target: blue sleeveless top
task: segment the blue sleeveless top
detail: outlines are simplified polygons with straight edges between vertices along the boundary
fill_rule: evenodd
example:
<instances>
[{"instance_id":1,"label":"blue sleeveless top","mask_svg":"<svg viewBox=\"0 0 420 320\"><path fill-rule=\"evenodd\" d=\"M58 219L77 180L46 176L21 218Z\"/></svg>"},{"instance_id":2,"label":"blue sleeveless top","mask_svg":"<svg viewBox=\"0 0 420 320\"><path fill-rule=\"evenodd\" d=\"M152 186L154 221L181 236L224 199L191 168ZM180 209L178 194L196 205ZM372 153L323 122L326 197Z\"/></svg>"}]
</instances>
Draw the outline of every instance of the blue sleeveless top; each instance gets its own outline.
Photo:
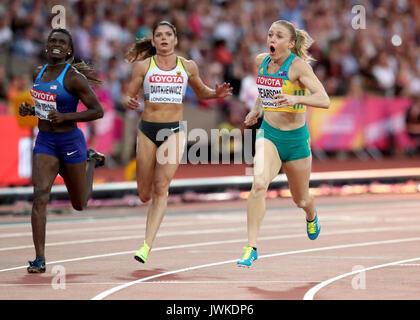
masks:
<instances>
[{"instance_id":1,"label":"blue sleeveless top","mask_svg":"<svg viewBox=\"0 0 420 320\"><path fill-rule=\"evenodd\" d=\"M68 92L65 88L63 83L65 75L70 67L70 64L66 64L63 70L57 78L49 82L45 82L41 80L43 74L48 64L46 64L38 75L30 92L35 104L35 115L41 119L46 119L49 112L54 109L61 113L65 113L76 112L79 99Z\"/></svg>"}]
</instances>

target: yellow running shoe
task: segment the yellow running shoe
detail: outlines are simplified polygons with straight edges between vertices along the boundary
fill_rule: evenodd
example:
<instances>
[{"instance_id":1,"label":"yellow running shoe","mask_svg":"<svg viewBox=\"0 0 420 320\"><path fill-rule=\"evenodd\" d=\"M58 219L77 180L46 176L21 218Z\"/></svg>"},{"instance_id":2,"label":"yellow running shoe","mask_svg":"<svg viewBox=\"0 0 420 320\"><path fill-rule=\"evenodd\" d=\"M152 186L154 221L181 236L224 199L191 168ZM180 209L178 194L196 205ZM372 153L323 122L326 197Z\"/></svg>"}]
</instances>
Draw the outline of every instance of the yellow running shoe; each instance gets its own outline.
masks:
<instances>
[{"instance_id":1,"label":"yellow running shoe","mask_svg":"<svg viewBox=\"0 0 420 320\"><path fill-rule=\"evenodd\" d=\"M142 263L144 263L146 262L151 249L146 243L144 240L143 246L135 253L134 258L138 261Z\"/></svg>"}]
</instances>

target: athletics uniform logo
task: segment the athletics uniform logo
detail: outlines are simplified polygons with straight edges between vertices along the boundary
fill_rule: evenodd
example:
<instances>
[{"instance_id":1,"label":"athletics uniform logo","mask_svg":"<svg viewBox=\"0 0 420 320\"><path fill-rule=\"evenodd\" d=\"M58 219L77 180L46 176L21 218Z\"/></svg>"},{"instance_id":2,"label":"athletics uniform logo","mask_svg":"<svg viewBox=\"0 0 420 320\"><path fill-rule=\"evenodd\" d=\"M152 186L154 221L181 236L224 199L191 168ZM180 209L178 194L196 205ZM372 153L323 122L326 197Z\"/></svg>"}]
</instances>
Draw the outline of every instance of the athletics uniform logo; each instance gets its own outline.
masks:
<instances>
[{"instance_id":1,"label":"athletics uniform logo","mask_svg":"<svg viewBox=\"0 0 420 320\"><path fill-rule=\"evenodd\" d=\"M277 78L259 75L258 75L256 83L261 101L264 108L278 108L278 106L271 101L274 99L274 95L278 94L282 94L282 90L283 80L282 78Z\"/></svg>"},{"instance_id":2,"label":"athletics uniform logo","mask_svg":"<svg viewBox=\"0 0 420 320\"><path fill-rule=\"evenodd\" d=\"M183 99L183 89L184 79L182 75L158 75L154 74L149 77L150 88L150 92L149 101L155 103L170 103L181 104Z\"/></svg>"},{"instance_id":3,"label":"athletics uniform logo","mask_svg":"<svg viewBox=\"0 0 420 320\"><path fill-rule=\"evenodd\" d=\"M39 119L48 120L48 114L53 110L57 110L56 98L56 94L49 93L41 91L34 89L30 89L30 93L35 103L35 114Z\"/></svg>"}]
</instances>

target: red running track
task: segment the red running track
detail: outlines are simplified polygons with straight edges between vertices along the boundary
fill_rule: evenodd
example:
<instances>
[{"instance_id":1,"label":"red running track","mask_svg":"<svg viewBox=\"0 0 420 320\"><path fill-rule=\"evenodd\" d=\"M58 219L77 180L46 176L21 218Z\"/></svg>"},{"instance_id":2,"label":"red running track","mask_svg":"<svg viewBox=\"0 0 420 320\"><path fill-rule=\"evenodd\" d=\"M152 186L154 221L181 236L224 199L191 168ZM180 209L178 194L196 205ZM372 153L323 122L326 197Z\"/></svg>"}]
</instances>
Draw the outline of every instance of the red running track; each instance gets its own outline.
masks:
<instances>
[{"instance_id":1,"label":"red running track","mask_svg":"<svg viewBox=\"0 0 420 320\"><path fill-rule=\"evenodd\" d=\"M289 198L269 199L258 243L259 259L251 268L238 268L235 262L242 254L242 248L246 243L246 201L170 204L147 263L139 264L132 256L142 242L144 234L146 207L89 209L85 212L48 216L47 233L47 272L43 274L26 274L27 260L34 258L29 216L0 216L0 300L29 299L47 299L176 300L260 300L341 299L350 300L393 299L416 300L420 298L419 286L420 272L420 194L402 195L369 195L317 198L317 206L322 227L320 237L314 241L307 239L303 212L296 208Z\"/></svg>"}]
</instances>

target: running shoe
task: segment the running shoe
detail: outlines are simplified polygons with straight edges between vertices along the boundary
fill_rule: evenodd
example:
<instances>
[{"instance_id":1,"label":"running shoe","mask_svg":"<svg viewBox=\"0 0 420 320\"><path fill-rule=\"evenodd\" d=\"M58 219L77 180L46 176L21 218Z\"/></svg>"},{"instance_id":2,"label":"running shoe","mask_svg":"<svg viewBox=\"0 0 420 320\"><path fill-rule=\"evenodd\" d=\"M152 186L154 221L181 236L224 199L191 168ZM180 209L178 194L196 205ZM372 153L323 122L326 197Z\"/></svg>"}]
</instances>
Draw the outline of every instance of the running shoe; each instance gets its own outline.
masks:
<instances>
[{"instance_id":1,"label":"running shoe","mask_svg":"<svg viewBox=\"0 0 420 320\"><path fill-rule=\"evenodd\" d=\"M105 155L96 151L92 149L88 149L87 152L87 161L94 159L96 160L95 168L102 166L105 164Z\"/></svg>"},{"instance_id":2,"label":"running shoe","mask_svg":"<svg viewBox=\"0 0 420 320\"><path fill-rule=\"evenodd\" d=\"M315 240L318 236L320 232L321 228L320 221L319 223L318 216L316 211L315 209L316 216L314 220L309 222L310 221L306 221L307 225L307 234L310 240Z\"/></svg>"},{"instance_id":3,"label":"running shoe","mask_svg":"<svg viewBox=\"0 0 420 320\"><path fill-rule=\"evenodd\" d=\"M142 263L144 263L146 262L151 249L146 243L144 240L144 243L142 247L135 253L134 258L138 261Z\"/></svg>"},{"instance_id":4,"label":"running shoe","mask_svg":"<svg viewBox=\"0 0 420 320\"><path fill-rule=\"evenodd\" d=\"M239 260L237 261L237 265L240 266L250 267L251 266L253 261L257 260L258 258L257 250L252 247L251 247L247 246L249 247L244 247L244 252L243 257Z\"/></svg>"},{"instance_id":5,"label":"running shoe","mask_svg":"<svg viewBox=\"0 0 420 320\"><path fill-rule=\"evenodd\" d=\"M34 261L28 261L29 265L27 268L27 272L30 273L44 273L46 270L45 260L37 257Z\"/></svg>"}]
</instances>

